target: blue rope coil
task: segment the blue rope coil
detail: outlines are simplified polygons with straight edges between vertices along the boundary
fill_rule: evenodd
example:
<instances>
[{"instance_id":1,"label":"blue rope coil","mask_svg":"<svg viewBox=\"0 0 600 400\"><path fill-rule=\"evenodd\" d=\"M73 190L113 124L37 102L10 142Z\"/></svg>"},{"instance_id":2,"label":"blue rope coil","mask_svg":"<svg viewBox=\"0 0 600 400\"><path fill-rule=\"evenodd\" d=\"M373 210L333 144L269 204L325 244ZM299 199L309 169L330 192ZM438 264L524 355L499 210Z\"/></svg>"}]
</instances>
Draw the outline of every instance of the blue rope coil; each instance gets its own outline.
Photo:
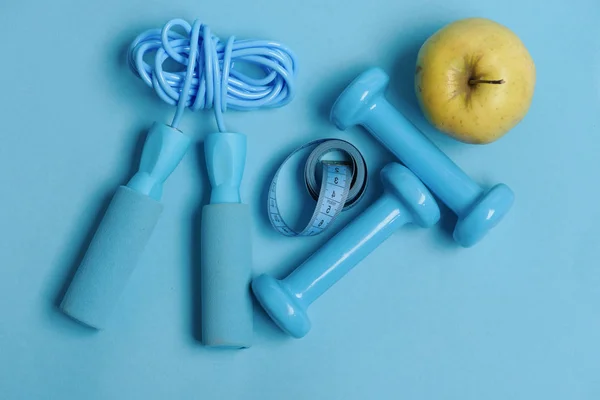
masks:
<instances>
[{"instance_id":1,"label":"blue rope coil","mask_svg":"<svg viewBox=\"0 0 600 400\"><path fill-rule=\"evenodd\" d=\"M131 68L148 86L152 87L160 98L167 103L178 106L171 126L177 129L186 107L193 111L213 108L219 131L223 132L227 131L223 120L223 114L228 108L238 110L254 110L260 108L276 108L288 104L295 95L295 78L297 71L297 59L289 48L277 42L265 40L237 40L232 36L224 43L217 37L211 34L210 28L197 20L191 25L183 19L173 19L165 24L162 29L151 29L140 34L129 47L128 61ZM252 77L240 69L236 69L236 65L248 63L258 67L264 75L258 78ZM163 70L163 65L169 59L182 66L182 71L171 72ZM150 60L154 52L154 61L151 66L146 60ZM185 35L174 30L179 28Z\"/></svg>"}]
</instances>

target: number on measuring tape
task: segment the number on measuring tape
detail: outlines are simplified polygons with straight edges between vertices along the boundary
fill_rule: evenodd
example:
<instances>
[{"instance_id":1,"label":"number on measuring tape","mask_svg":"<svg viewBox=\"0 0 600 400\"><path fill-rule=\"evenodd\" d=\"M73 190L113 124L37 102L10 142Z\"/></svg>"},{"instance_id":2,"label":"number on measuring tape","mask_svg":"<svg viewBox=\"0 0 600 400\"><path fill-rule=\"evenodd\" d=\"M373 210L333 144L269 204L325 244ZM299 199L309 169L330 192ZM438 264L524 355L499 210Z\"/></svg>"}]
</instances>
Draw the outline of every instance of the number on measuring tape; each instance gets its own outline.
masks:
<instances>
[{"instance_id":1,"label":"number on measuring tape","mask_svg":"<svg viewBox=\"0 0 600 400\"><path fill-rule=\"evenodd\" d=\"M351 200L354 202L360 198L366 184L366 166L359 152L347 142L333 139L325 139L309 143L297 149L287 157L277 171L270 185L268 200L268 213L271 224L277 231L286 236L315 236L324 231L335 219L345 207L352 188L353 174L358 173L360 186ZM283 219L277 203L277 182L281 169L294 154L306 148L315 145L319 146L310 154L309 159L305 173L306 184L317 203L311 218L305 228L298 232L291 228ZM337 150L347 153L352 159L352 163L321 161L321 157L328 152ZM317 182L310 184L308 179L312 179L312 175L315 171L316 163L322 166L321 184L317 198L314 188Z\"/></svg>"},{"instance_id":2,"label":"number on measuring tape","mask_svg":"<svg viewBox=\"0 0 600 400\"><path fill-rule=\"evenodd\" d=\"M348 196L351 177L351 171L350 166L336 164L335 166L327 163L323 163L323 175L322 179L323 183L316 208L309 222L303 230L299 232L295 231L285 223L277 206L276 193L276 185L274 180L269 195L269 215L273 226L279 231L287 236L314 236L319 234L325 230L332 222L335 217L341 212Z\"/></svg>"}]
</instances>

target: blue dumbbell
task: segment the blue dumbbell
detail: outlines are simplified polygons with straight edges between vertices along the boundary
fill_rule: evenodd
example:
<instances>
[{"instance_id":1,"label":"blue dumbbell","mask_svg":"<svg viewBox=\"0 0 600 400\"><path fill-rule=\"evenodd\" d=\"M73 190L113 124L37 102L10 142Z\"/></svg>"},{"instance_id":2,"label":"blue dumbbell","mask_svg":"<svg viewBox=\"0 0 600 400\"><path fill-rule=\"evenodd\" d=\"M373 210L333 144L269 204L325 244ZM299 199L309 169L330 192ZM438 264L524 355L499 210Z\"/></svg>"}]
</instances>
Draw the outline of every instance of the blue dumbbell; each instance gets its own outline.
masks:
<instances>
[{"instance_id":1,"label":"blue dumbbell","mask_svg":"<svg viewBox=\"0 0 600 400\"><path fill-rule=\"evenodd\" d=\"M279 327L293 337L301 338L309 332L311 325L307 313L308 306L324 293L392 234L396 230L408 223L413 223L423 227L430 227L439 221L439 208L431 194L419 179L405 167L397 163L390 163L382 169L381 174L384 189L384 193L379 199L332 238L283 280L277 280L265 274L259 276L252 283L252 289L260 304Z\"/></svg>"},{"instance_id":2,"label":"blue dumbbell","mask_svg":"<svg viewBox=\"0 0 600 400\"><path fill-rule=\"evenodd\" d=\"M514 194L508 186L500 183L487 192L471 179L437 147L387 101L384 94L389 81L387 74L379 68L372 68L359 75L344 91L336 101L331 112L331 119L341 131L353 125L360 125L364 127L405 164L409 168L452 210L456 213L459 219L453 234L455 241L466 248L477 243L494 227L498 224L511 208L514 201Z\"/></svg>"}]
</instances>

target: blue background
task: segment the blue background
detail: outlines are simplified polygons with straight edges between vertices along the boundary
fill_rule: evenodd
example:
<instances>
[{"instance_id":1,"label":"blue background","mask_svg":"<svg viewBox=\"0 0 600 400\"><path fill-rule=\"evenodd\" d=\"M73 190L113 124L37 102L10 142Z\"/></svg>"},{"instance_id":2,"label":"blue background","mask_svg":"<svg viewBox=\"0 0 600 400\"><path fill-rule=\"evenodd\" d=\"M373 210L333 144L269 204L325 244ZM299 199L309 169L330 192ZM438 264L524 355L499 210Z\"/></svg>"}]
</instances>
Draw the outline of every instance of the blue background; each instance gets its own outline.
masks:
<instances>
[{"instance_id":1,"label":"blue background","mask_svg":"<svg viewBox=\"0 0 600 400\"><path fill-rule=\"evenodd\" d=\"M197 1L103 0L98 2L6 0L0 6L0 112L1 120L0 162L0 399L475 399L599 399L600 271L598 260L600 113L600 4L595 0L501 1L309 0L290 2L272 0L203 2ZM197 340L198 259L196 237L200 206L206 202L209 188L199 150L204 135L216 129L211 113L186 114L181 128L199 141L165 185L165 211L107 331L95 334L61 315L54 307L115 187L128 179L136 163L140 139L154 120L169 122L173 111L127 69L124 56L127 45L142 30L159 26L173 17L200 18L220 36L267 38L284 42L296 52L301 62L298 98L284 109L226 114L228 126L249 135L249 152L242 196L254 207L254 272L284 276L379 195L378 170L393 157L361 128L339 133L326 119L331 103L349 81L368 66L382 66L393 77L388 97L474 179L485 185L504 181L518 195L513 211L484 241L472 249L460 249L449 239L453 217L446 209L441 224L430 230L407 229L397 233L309 309L314 328L303 340L288 339L257 309L254 347L243 351L217 351L204 348ZM522 38L536 62L538 77L534 102L525 120L500 141L486 146L463 145L433 131L419 114L412 88L413 67L419 46L431 33L452 20L470 16L490 17L508 26ZM348 212L324 235L308 239L286 239L272 231L264 214L264 196L274 169L295 146L322 137L343 137L358 146L368 160L371 182L364 201Z\"/></svg>"}]
</instances>

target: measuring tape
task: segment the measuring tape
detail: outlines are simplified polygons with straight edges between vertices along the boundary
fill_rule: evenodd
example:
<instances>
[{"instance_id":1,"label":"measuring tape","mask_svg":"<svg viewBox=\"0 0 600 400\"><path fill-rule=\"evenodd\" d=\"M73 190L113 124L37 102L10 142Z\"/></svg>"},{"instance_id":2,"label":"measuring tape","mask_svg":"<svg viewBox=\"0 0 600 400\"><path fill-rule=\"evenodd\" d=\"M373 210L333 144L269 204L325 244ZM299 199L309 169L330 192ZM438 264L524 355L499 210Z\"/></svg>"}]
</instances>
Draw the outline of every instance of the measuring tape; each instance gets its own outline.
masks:
<instances>
[{"instance_id":1,"label":"measuring tape","mask_svg":"<svg viewBox=\"0 0 600 400\"><path fill-rule=\"evenodd\" d=\"M277 231L286 236L314 236L323 232L343 210L350 208L358 202L366 189L367 177L367 166L362 154L352 145L345 141L337 139L321 139L306 144L293 151L284 161L277 171L270 185L268 200L268 213L271 224ZM303 230L298 232L291 228L284 220L278 207L276 191L279 174L286 163L297 153L312 146L316 146L307 159L304 170L304 178L307 189L312 198L316 201L315 209L310 220ZM321 159L327 154L333 152L341 152L346 154L351 161L327 161ZM317 174L319 164L323 165L320 188L317 182Z\"/></svg>"}]
</instances>

